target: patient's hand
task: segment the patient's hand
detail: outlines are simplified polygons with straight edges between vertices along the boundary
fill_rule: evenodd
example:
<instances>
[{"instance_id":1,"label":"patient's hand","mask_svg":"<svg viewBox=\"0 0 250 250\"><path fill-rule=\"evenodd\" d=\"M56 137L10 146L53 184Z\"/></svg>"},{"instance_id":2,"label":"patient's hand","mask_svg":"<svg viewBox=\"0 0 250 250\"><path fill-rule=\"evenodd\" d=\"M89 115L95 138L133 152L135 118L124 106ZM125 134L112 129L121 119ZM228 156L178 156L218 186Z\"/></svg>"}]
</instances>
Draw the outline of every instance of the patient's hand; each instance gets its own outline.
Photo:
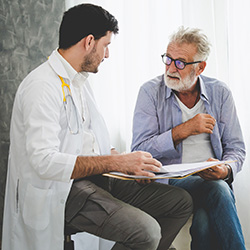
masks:
<instances>
[{"instance_id":1,"label":"patient's hand","mask_svg":"<svg viewBox=\"0 0 250 250\"><path fill-rule=\"evenodd\" d=\"M225 179L228 175L228 169L225 164L220 164L215 166L214 166L210 168L204 170L198 173L197 174L201 177L206 180L214 180ZM209 158L208 161L218 161L218 160L213 158Z\"/></svg>"}]
</instances>

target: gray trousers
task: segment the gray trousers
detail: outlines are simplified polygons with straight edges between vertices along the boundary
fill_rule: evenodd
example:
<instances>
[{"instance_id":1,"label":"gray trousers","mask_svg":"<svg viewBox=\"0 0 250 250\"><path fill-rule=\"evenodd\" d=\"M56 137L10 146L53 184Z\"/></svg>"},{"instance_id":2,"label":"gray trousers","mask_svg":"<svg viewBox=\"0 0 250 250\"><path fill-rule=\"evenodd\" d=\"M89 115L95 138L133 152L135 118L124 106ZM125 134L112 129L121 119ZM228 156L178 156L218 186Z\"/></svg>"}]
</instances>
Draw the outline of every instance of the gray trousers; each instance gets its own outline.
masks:
<instances>
[{"instance_id":1,"label":"gray trousers","mask_svg":"<svg viewBox=\"0 0 250 250\"><path fill-rule=\"evenodd\" d=\"M105 177L99 175L75 181L72 186L66 205L65 212L65 225L73 230L82 232L84 231L109 240L117 242L112 249L115 250L127 249L144 250L155 250L153 249L167 250L183 225L185 224L192 212L192 200L189 194L185 190L175 187L154 182L149 184L140 184L135 181L122 180Z\"/></svg>"}]
</instances>

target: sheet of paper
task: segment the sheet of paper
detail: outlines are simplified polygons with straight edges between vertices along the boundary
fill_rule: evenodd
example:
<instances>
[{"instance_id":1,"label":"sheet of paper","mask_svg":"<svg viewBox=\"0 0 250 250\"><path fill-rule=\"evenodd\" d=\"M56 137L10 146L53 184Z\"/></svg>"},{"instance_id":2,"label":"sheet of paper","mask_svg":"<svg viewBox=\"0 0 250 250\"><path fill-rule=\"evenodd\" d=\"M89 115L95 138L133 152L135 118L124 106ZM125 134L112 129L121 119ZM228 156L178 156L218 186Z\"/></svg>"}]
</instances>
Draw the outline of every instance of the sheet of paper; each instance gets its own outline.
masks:
<instances>
[{"instance_id":1,"label":"sheet of paper","mask_svg":"<svg viewBox=\"0 0 250 250\"><path fill-rule=\"evenodd\" d=\"M103 174L106 176L123 179L152 179L173 178L183 178L200 171L220 164L229 163L228 161L212 161L208 162L207 161L203 162L192 163L180 164L174 164L162 166L162 167L159 172L155 172L155 177L151 177L132 175L128 175L123 173L117 172L111 172L107 174Z\"/></svg>"},{"instance_id":2,"label":"sheet of paper","mask_svg":"<svg viewBox=\"0 0 250 250\"><path fill-rule=\"evenodd\" d=\"M178 164L174 164L162 166L160 173L171 173L172 175L176 175L183 176L189 174L193 172L197 172L198 171L206 169L204 168L209 168L213 166L225 163L224 161L209 161L211 162L206 161L204 162L188 163Z\"/></svg>"}]
</instances>

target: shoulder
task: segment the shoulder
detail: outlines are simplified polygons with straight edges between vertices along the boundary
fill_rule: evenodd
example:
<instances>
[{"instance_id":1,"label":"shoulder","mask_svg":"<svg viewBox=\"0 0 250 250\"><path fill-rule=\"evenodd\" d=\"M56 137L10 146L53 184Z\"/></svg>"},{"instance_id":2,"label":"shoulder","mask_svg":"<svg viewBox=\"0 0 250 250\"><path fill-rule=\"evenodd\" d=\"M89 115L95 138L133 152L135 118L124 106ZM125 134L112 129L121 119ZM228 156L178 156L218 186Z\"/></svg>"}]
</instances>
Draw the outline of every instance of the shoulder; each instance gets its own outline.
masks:
<instances>
[{"instance_id":1,"label":"shoulder","mask_svg":"<svg viewBox=\"0 0 250 250\"><path fill-rule=\"evenodd\" d=\"M45 86L48 87L52 88L59 84L56 83L60 83L60 79L53 69L52 69L47 61L45 62L36 68L27 75L22 82L19 87L21 88L25 88L38 87L42 90Z\"/></svg>"},{"instance_id":2,"label":"shoulder","mask_svg":"<svg viewBox=\"0 0 250 250\"><path fill-rule=\"evenodd\" d=\"M59 84L56 83L61 83L59 76L60 75L63 77L67 78L67 73L66 75L65 70L62 64L56 55L57 51L55 49L48 58L40 65L28 74L26 78L24 79L22 84L26 85L31 83L32 81L32 85L36 85L37 84L41 85L40 87L42 87L42 85L46 85L53 87Z\"/></svg>"},{"instance_id":3,"label":"shoulder","mask_svg":"<svg viewBox=\"0 0 250 250\"><path fill-rule=\"evenodd\" d=\"M226 83L215 78L204 76L203 75L199 77L203 80L202 81L208 98L216 98L216 100L222 99L221 100L223 101L232 95L231 91L229 87Z\"/></svg>"},{"instance_id":4,"label":"shoulder","mask_svg":"<svg viewBox=\"0 0 250 250\"><path fill-rule=\"evenodd\" d=\"M32 79L34 80L38 79L46 81L51 80L51 78L57 78L60 80L58 76L48 62L49 61L45 61L45 62L32 71L27 75L26 79Z\"/></svg>"},{"instance_id":5,"label":"shoulder","mask_svg":"<svg viewBox=\"0 0 250 250\"><path fill-rule=\"evenodd\" d=\"M164 79L164 75L159 75L161 76L158 76L144 83L141 87L141 89L147 92L153 93L157 93L162 87L165 87Z\"/></svg>"},{"instance_id":6,"label":"shoulder","mask_svg":"<svg viewBox=\"0 0 250 250\"><path fill-rule=\"evenodd\" d=\"M205 96L214 109L219 110L223 107L229 106L234 103L233 96L231 91L227 85L223 81L217 80L219 79L209 77L201 76L201 77L203 84L203 88Z\"/></svg>"},{"instance_id":7,"label":"shoulder","mask_svg":"<svg viewBox=\"0 0 250 250\"><path fill-rule=\"evenodd\" d=\"M32 100L37 103L42 102L48 102L49 99L53 100L57 102L61 101L61 82L58 76L50 66L47 61L43 63L35 69L29 73L19 86L17 91L16 96L22 103L28 100Z\"/></svg>"},{"instance_id":8,"label":"shoulder","mask_svg":"<svg viewBox=\"0 0 250 250\"><path fill-rule=\"evenodd\" d=\"M206 88L206 89L210 89L225 90L229 90L229 88L227 84L226 83L215 78L209 77L202 75L200 77L202 80Z\"/></svg>"}]
</instances>

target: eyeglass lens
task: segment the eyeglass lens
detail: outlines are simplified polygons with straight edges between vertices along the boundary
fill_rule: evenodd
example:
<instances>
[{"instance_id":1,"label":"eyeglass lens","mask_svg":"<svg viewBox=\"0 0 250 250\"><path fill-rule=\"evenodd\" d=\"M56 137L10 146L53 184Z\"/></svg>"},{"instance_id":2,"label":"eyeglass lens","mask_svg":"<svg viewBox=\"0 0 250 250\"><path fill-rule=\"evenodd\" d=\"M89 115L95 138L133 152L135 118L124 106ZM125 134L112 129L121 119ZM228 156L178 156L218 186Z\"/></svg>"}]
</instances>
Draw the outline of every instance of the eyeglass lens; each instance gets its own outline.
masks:
<instances>
[{"instance_id":1,"label":"eyeglass lens","mask_svg":"<svg viewBox=\"0 0 250 250\"><path fill-rule=\"evenodd\" d=\"M173 60L175 64L175 66L179 69L184 69L185 67L185 63L179 60L175 60L171 58L166 55L164 55L163 58L163 62L167 65L169 66L172 62Z\"/></svg>"}]
</instances>

